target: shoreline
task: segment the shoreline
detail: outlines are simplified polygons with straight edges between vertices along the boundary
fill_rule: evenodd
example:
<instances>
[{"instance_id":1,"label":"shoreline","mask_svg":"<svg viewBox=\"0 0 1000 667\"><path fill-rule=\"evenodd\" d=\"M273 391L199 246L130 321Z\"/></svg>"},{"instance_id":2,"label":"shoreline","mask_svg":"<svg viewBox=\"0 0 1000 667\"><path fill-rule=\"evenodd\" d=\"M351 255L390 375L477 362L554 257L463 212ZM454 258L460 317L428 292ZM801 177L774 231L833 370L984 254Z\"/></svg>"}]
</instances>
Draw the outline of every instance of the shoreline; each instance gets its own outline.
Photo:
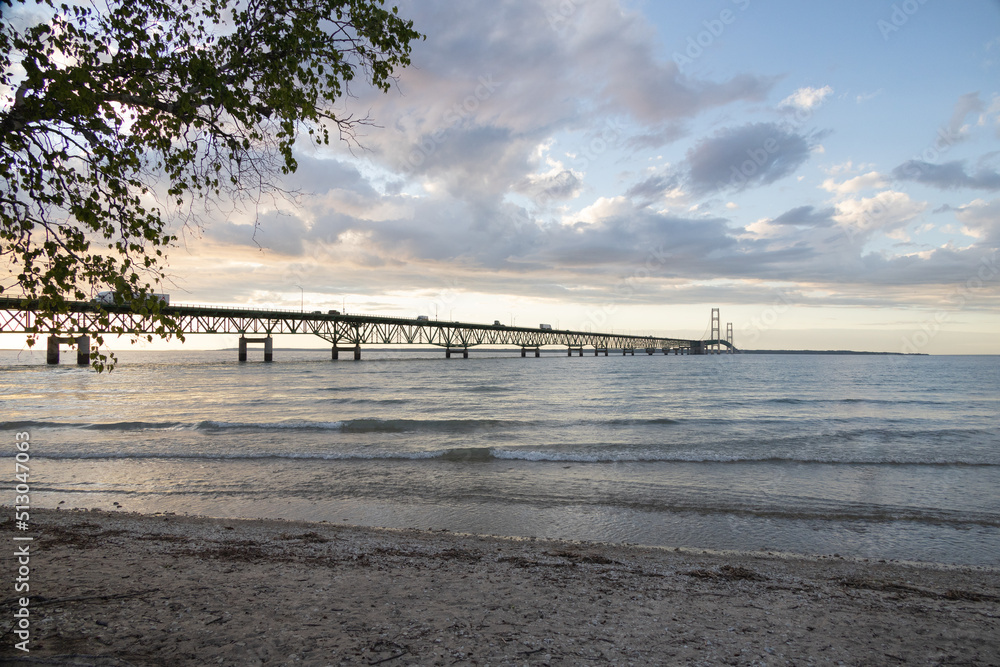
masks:
<instances>
[{"instance_id":1,"label":"shoreline","mask_svg":"<svg viewBox=\"0 0 1000 667\"><path fill-rule=\"evenodd\" d=\"M17 651L6 621L0 657L15 664L41 658L80 656L74 664L130 665L261 664L576 664L587 662L650 664L812 664L996 664L1000 659L1000 568L747 552L726 552L526 538L513 538L264 519L219 519L173 514L142 515L122 512L32 509L31 653ZM1 523L9 540L0 565L7 574L16 571L12 518ZM6 619L17 605L12 582L0 596Z\"/></svg>"}]
</instances>

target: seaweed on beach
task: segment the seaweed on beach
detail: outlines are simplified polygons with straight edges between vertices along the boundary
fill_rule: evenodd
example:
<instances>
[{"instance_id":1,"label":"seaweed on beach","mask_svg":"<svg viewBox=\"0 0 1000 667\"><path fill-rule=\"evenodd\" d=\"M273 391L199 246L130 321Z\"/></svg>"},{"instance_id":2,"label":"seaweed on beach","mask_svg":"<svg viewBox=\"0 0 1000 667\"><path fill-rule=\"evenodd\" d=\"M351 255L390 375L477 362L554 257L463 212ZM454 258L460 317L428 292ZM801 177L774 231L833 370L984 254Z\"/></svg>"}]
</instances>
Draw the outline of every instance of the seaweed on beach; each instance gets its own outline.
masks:
<instances>
[{"instance_id":1,"label":"seaweed on beach","mask_svg":"<svg viewBox=\"0 0 1000 667\"><path fill-rule=\"evenodd\" d=\"M752 581L766 581L768 578L748 568L740 566L722 565L716 570L699 569L683 572L684 575L709 580L720 580L737 581L741 580Z\"/></svg>"},{"instance_id":2,"label":"seaweed on beach","mask_svg":"<svg viewBox=\"0 0 1000 667\"><path fill-rule=\"evenodd\" d=\"M620 562L598 553L589 553L578 551L560 550L562 551L555 551L545 552L545 555L567 559L576 564L580 563L606 565L620 565Z\"/></svg>"},{"instance_id":3,"label":"seaweed on beach","mask_svg":"<svg viewBox=\"0 0 1000 667\"><path fill-rule=\"evenodd\" d=\"M949 589L940 594L942 598L950 600L959 600L979 602L984 601L995 601L1000 600L1000 596L972 592L954 589Z\"/></svg>"},{"instance_id":4,"label":"seaweed on beach","mask_svg":"<svg viewBox=\"0 0 1000 667\"><path fill-rule=\"evenodd\" d=\"M282 555L266 549L258 542L251 540L228 540L226 541L215 541L215 545L201 548L192 547L175 550L169 553L174 556L189 556L202 559L242 562L286 561L290 559Z\"/></svg>"},{"instance_id":5,"label":"seaweed on beach","mask_svg":"<svg viewBox=\"0 0 1000 667\"><path fill-rule=\"evenodd\" d=\"M98 524L83 522L67 528L59 526L45 526L42 530L42 539L48 542L85 549L94 548L98 546L107 538L128 534L130 531L115 529L101 530ZM84 532L79 529L97 529L96 532Z\"/></svg>"},{"instance_id":6,"label":"seaweed on beach","mask_svg":"<svg viewBox=\"0 0 1000 667\"><path fill-rule=\"evenodd\" d=\"M136 536L136 540L167 542L175 543L186 542L191 542L190 538L185 536L166 533L149 533Z\"/></svg>"},{"instance_id":7,"label":"seaweed on beach","mask_svg":"<svg viewBox=\"0 0 1000 667\"><path fill-rule=\"evenodd\" d=\"M554 568L567 567L572 567L573 563L559 562L546 562L538 560L534 560L520 555L506 556L498 558L498 562L510 563L516 567L526 568L537 567L550 567Z\"/></svg>"},{"instance_id":8,"label":"seaweed on beach","mask_svg":"<svg viewBox=\"0 0 1000 667\"><path fill-rule=\"evenodd\" d=\"M310 531L298 535L294 535L289 533L283 533L278 536L278 539L290 541L304 541L302 542L317 544L329 542L330 540L326 537L314 531Z\"/></svg>"},{"instance_id":9,"label":"seaweed on beach","mask_svg":"<svg viewBox=\"0 0 1000 667\"><path fill-rule=\"evenodd\" d=\"M950 589L940 592L907 584L857 577L847 577L835 581L842 587L860 590L869 590L879 592L894 593L901 596L910 595L916 595L922 597L979 602L1000 600L1000 596L954 589Z\"/></svg>"},{"instance_id":10,"label":"seaweed on beach","mask_svg":"<svg viewBox=\"0 0 1000 667\"><path fill-rule=\"evenodd\" d=\"M455 548L451 548L434 555L438 558L471 563L475 563L481 561L481 555L474 552Z\"/></svg>"}]
</instances>

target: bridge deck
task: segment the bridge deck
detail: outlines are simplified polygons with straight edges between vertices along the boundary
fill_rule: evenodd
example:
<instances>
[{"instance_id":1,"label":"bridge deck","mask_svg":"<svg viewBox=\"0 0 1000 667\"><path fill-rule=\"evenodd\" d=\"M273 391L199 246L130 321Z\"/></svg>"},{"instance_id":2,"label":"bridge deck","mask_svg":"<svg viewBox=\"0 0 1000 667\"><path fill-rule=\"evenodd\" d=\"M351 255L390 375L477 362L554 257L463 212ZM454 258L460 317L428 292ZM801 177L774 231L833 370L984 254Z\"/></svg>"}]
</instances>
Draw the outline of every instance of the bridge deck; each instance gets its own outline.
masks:
<instances>
[{"instance_id":1,"label":"bridge deck","mask_svg":"<svg viewBox=\"0 0 1000 667\"><path fill-rule=\"evenodd\" d=\"M312 334L330 342L335 348L376 344L397 345L430 345L448 348L466 348L483 345L512 346L530 350L552 345L575 349L675 350L707 347L716 343L732 347L727 341L701 341L670 337L644 336L417 319L382 316L192 305L164 305L162 311L175 319L185 334L232 334L269 337L278 334ZM98 316L103 311L109 314L111 327L133 334L158 334L157 325L148 317L125 306L108 305L71 301L69 312L56 317L55 323L61 334L91 334L109 331L98 323ZM0 333L48 333L37 330L34 313L37 304L16 298L0 297Z\"/></svg>"}]
</instances>

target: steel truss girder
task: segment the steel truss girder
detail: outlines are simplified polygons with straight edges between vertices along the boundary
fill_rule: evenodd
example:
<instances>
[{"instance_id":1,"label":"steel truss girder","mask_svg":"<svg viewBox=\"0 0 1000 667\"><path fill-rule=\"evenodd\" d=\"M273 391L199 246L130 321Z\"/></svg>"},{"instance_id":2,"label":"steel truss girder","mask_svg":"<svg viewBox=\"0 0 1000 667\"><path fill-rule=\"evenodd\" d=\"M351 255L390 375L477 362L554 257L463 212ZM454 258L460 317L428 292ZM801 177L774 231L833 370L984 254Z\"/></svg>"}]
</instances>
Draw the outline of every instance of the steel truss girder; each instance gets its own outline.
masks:
<instances>
[{"instance_id":1,"label":"steel truss girder","mask_svg":"<svg viewBox=\"0 0 1000 667\"><path fill-rule=\"evenodd\" d=\"M448 348L464 348L486 345L507 346L533 349L548 346L603 349L691 348L702 341L673 338L494 326L467 323L432 321L376 316L343 315L196 306L164 306L163 312L173 317L185 334L237 334L241 335L310 334L318 336L336 346L381 345L430 345ZM71 312L55 316L53 323L60 333L107 333L116 329L129 334L156 334L156 324L149 318L121 306L106 306L110 327L100 325L98 307L90 302L71 302ZM18 299L0 297L0 333L49 333L37 330L33 309ZM717 341L730 347L729 341Z\"/></svg>"}]
</instances>

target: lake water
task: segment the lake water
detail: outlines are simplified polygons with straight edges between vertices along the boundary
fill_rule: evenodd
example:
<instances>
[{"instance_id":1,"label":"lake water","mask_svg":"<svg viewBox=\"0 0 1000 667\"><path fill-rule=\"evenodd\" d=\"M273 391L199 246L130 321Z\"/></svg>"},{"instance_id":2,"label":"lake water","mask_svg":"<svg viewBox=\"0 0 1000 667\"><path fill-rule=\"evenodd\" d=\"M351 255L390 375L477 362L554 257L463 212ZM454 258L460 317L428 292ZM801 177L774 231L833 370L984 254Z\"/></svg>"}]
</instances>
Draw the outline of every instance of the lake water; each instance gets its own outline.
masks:
<instances>
[{"instance_id":1,"label":"lake water","mask_svg":"<svg viewBox=\"0 0 1000 667\"><path fill-rule=\"evenodd\" d=\"M0 351L1 424L12 460L14 432L31 434L33 502L37 505L176 512L223 517L263 517L718 549L761 550L1000 566L1000 357L932 357L773 355L567 357L553 352L538 359L503 350L473 350L469 359L444 359L443 350L365 350L363 361L329 361L329 351L275 350L275 363L237 363L235 351L124 352L114 373L101 374L69 364L45 366L43 355Z\"/></svg>"}]
</instances>

